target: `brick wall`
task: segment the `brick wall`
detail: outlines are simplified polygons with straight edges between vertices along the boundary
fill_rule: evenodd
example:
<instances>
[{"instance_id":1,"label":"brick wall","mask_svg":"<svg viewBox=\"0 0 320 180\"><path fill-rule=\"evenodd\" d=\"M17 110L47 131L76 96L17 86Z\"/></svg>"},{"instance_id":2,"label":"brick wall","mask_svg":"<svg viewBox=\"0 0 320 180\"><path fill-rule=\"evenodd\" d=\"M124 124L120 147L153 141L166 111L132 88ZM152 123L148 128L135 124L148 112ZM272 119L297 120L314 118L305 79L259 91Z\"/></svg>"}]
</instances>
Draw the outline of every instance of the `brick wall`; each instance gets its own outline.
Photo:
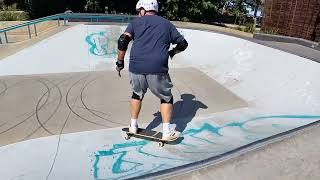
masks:
<instances>
[{"instance_id":1,"label":"brick wall","mask_svg":"<svg viewBox=\"0 0 320 180\"><path fill-rule=\"evenodd\" d=\"M314 41L320 41L320 0L265 0L264 14L262 26L262 30L266 32L295 37L302 38Z\"/></svg>"}]
</instances>

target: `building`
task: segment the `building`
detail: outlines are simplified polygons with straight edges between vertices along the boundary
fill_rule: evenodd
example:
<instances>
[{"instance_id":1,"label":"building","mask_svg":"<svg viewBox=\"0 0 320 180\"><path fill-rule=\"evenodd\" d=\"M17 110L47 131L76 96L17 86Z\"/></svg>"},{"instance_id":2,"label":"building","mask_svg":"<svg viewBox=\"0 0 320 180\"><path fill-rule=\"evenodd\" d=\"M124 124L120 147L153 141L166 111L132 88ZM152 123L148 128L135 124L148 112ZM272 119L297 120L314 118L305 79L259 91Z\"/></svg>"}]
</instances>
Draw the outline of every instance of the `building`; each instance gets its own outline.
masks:
<instances>
[{"instance_id":1,"label":"building","mask_svg":"<svg viewBox=\"0 0 320 180\"><path fill-rule=\"evenodd\" d=\"M267 33L283 35L288 36L301 38L318 42L320 41L320 0L265 0L264 8L264 12L262 26L262 30Z\"/></svg>"}]
</instances>

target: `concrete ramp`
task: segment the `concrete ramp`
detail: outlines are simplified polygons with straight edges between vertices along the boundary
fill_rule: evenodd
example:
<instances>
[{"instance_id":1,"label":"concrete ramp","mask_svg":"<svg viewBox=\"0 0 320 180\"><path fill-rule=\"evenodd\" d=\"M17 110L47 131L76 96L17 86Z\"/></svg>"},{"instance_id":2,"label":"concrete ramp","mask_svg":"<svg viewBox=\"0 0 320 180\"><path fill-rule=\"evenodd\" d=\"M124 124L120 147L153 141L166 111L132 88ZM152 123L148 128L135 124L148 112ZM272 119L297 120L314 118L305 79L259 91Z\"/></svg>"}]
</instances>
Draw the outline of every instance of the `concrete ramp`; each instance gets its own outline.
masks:
<instances>
[{"instance_id":1,"label":"concrete ramp","mask_svg":"<svg viewBox=\"0 0 320 180\"><path fill-rule=\"evenodd\" d=\"M170 63L170 72L174 82L175 108L174 122L177 128L182 131L183 140L160 149L155 142L133 138L128 141L124 140L121 130L129 121L129 106L130 92L126 71L120 79L114 71L114 61L116 57L116 40L125 27L100 25L78 25L49 38L0 61L0 114L2 118L0 122L0 174L5 179L122 179L138 177L149 177L148 174L159 175L174 174L173 169L231 153L238 149L256 144L299 128L316 124L320 118L320 64L308 60L303 58L245 40L216 33L185 29L179 29L191 45L186 51L176 56ZM148 93L139 126L158 129L161 121L158 111L159 101Z\"/></svg>"},{"instance_id":2,"label":"concrete ramp","mask_svg":"<svg viewBox=\"0 0 320 180\"><path fill-rule=\"evenodd\" d=\"M2 76L1 79L3 84L7 87L3 93L0 103L2 122L0 129L1 138L0 145L5 145L36 138L54 135L110 128L127 126L130 119L128 108L131 95L128 75L125 71L120 79L114 71L103 71L99 72L87 72L33 75L13 76ZM200 71L193 68L182 68L171 70L172 80L175 84L173 91L175 99L173 116L180 130L184 130L186 125L196 116L206 116L216 112L222 112L228 110L235 109L248 106L245 102L228 90L210 78ZM148 92L144 100L144 104L139 121L141 123L151 123L147 128L157 128L161 123L161 117L159 111L159 100ZM185 79L186 74L192 76L192 79ZM120 113L119 109L125 112Z\"/></svg>"}]
</instances>

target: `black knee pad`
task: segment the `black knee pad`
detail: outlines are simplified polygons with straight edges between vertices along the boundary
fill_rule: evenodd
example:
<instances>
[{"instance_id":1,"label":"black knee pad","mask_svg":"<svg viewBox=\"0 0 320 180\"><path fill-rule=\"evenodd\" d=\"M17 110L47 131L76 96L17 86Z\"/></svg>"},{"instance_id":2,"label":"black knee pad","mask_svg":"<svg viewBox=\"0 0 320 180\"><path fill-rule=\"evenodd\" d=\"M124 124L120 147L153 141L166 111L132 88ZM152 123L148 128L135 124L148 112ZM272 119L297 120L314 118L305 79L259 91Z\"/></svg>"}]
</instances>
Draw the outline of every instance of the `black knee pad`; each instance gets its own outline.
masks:
<instances>
[{"instance_id":1,"label":"black knee pad","mask_svg":"<svg viewBox=\"0 0 320 180\"><path fill-rule=\"evenodd\" d=\"M173 97L172 97L169 102L164 101L166 100L161 99L161 104L173 104Z\"/></svg>"},{"instance_id":2,"label":"black knee pad","mask_svg":"<svg viewBox=\"0 0 320 180\"><path fill-rule=\"evenodd\" d=\"M143 99L144 98L140 98L140 96L133 92L132 97L132 99L138 100L142 101Z\"/></svg>"}]
</instances>

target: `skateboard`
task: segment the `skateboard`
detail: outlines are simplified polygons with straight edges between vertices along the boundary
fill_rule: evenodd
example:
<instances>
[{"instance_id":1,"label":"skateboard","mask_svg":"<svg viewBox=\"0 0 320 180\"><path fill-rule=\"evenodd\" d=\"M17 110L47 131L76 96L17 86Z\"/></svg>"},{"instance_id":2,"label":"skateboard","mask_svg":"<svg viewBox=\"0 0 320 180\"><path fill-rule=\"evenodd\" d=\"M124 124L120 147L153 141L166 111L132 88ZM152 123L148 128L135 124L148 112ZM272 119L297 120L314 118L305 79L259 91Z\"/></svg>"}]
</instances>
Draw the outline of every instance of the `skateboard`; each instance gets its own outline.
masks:
<instances>
[{"instance_id":1,"label":"skateboard","mask_svg":"<svg viewBox=\"0 0 320 180\"><path fill-rule=\"evenodd\" d=\"M172 142L176 141L178 138L169 141L165 140L162 140L162 133L160 132L139 128L138 129L137 134L135 134L129 133L129 128L123 128L122 131L126 132L126 134L125 139L128 140L133 136L142 138L146 138L151 140L156 141L159 143L159 147L163 147L165 143Z\"/></svg>"}]
</instances>

